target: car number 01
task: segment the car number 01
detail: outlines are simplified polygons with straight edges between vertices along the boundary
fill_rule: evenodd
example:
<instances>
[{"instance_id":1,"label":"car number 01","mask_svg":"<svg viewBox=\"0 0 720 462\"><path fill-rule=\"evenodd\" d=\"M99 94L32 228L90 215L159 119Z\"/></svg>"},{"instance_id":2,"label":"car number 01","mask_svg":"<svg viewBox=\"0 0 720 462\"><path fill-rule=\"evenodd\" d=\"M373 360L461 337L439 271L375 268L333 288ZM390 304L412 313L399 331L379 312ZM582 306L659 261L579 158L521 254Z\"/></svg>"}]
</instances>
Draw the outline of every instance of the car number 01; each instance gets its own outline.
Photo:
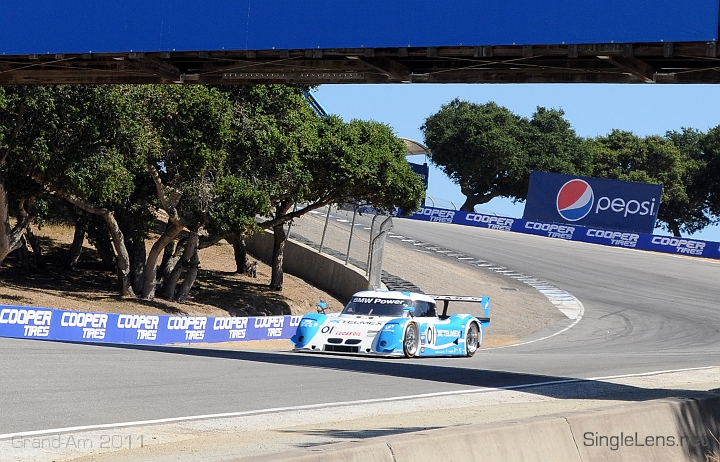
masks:
<instances>
[{"instance_id":1,"label":"car number 01","mask_svg":"<svg viewBox=\"0 0 720 462\"><path fill-rule=\"evenodd\" d=\"M325 326L321 329L321 333L326 334L328 334L332 332L334 328L334 326Z\"/></svg>"},{"instance_id":2,"label":"car number 01","mask_svg":"<svg viewBox=\"0 0 720 462\"><path fill-rule=\"evenodd\" d=\"M426 332L426 341L428 345L434 345L434 343L436 336L435 327L431 325L429 325Z\"/></svg>"}]
</instances>

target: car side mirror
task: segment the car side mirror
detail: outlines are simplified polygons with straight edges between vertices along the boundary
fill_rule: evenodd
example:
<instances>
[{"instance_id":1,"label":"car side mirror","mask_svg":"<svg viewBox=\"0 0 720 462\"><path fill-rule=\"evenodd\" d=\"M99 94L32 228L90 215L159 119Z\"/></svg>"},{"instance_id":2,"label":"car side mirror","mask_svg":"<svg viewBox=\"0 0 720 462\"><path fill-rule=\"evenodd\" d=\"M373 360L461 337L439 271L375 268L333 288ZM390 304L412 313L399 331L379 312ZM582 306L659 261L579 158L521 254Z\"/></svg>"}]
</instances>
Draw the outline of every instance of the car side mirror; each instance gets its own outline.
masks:
<instances>
[{"instance_id":1,"label":"car side mirror","mask_svg":"<svg viewBox=\"0 0 720 462\"><path fill-rule=\"evenodd\" d=\"M327 309L327 303L322 301L317 304L317 312L320 313L325 314L325 310Z\"/></svg>"},{"instance_id":2,"label":"car side mirror","mask_svg":"<svg viewBox=\"0 0 720 462\"><path fill-rule=\"evenodd\" d=\"M415 307L408 306L408 307L403 308L403 311L407 312L410 317L414 317L415 309Z\"/></svg>"}]
</instances>

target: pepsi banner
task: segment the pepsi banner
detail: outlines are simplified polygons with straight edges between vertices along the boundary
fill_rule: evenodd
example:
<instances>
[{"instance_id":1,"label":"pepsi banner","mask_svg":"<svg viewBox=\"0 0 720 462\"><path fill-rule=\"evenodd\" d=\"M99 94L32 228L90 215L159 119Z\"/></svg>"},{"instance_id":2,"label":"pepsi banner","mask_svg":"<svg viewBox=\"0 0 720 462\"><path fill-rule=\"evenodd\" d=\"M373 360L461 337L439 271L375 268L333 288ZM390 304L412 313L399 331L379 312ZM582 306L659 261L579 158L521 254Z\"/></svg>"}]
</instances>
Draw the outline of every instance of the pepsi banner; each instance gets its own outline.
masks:
<instances>
[{"instance_id":1,"label":"pepsi banner","mask_svg":"<svg viewBox=\"0 0 720 462\"><path fill-rule=\"evenodd\" d=\"M423 207L410 216L400 217L418 220L455 224L522 233L554 238L612 246L626 247L659 252L720 259L720 243L715 242L667 236L658 236L650 234L606 229L601 228L512 218L486 214L443 209L431 207Z\"/></svg>"},{"instance_id":2,"label":"pepsi banner","mask_svg":"<svg viewBox=\"0 0 720 462\"><path fill-rule=\"evenodd\" d=\"M294 334L302 316L232 317L181 316L101 313L57 310L33 307L0 305L0 337L39 339L64 341L124 344L159 345L227 342L255 340L288 339Z\"/></svg>"},{"instance_id":3,"label":"pepsi banner","mask_svg":"<svg viewBox=\"0 0 720 462\"><path fill-rule=\"evenodd\" d=\"M530 174L530 181L523 219L620 230L644 233L653 233L662 194L662 185L628 182L534 171Z\"/></svg>"}]
</instances>

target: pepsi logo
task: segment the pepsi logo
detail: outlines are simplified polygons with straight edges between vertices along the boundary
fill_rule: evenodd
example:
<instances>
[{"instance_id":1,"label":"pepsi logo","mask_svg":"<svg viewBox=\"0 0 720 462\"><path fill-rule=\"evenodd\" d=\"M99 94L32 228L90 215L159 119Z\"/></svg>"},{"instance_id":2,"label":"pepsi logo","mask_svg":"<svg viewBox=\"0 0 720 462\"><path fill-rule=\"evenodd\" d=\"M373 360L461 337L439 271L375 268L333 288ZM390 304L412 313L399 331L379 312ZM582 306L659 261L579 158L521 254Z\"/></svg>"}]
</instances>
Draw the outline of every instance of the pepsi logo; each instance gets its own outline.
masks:
<instances>
[{"instance_id":1,"label":"pepsi logo","mask_svg":"<svg viewBox=\"0 0 720 462\"><path fill-rule=\"evenodd\" d=\"M585 181L578 179L574 179L565 183L560 189L558 193L556 202L557 210L561 217L568 221L578 221L588 215L592 208L594 201L594 195L591 186Z\"/></svg>"}]
</instances>

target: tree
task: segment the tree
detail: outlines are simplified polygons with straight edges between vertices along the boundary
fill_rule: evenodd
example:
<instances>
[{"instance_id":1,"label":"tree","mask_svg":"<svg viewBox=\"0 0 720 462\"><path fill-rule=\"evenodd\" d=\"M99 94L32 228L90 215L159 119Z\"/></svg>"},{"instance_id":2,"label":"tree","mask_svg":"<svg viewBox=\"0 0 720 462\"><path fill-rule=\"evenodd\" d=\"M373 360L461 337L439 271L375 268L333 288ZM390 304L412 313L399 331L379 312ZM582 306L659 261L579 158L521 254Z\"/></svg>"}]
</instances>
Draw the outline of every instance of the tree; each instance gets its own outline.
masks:
<instances>
[{"instance_id":1,"label":"tree","mask_svg":"<svg viewBox=\"0 0 720 462\"><path fill-rule=\"evenodd\" d=\"M422 128L426 143L431 152L430 160L459 185L466 199L460 210L472 211L476 205L485 203L496 197L507 197L516 200L526 200L530 171L536 170L572 174L587 174L590 169L590 155L586 142L577 136L564 116L564 111L538 107L531 120L520 117L492 102L480 105L455 99L426 120Z\"/></svg>"},{"instance_id":2,"label":"tree","mask_svg":"<svg viewBox=\"0 0 720 462\"><path fill-rule=\"evenodd\" d=\"M48 135L57 129L58 122L52 93L48 87L22 86L8 86L0 89L0 263L4 260L9 253L24 244L25 233L34 217L33 204L42 191L31 177L43 169L49 155ZM16 220L15 226L11 226L10 220L14 216Z\"/></svg>"},{"instance_id":3,"label":"tree","mask_svg":"<svg viewBox=\"0 0 720 462\"><path fill-rule=\"evenodd\" d=\"M682 179L687 197L687 203L681 204L683 207L677 211L677 216L682 217L679 223L678 232L694 233L708 226L715 220L712 215L707 187L715 180L716 176L708 173L712 170L713 158L711 151L704 146L709 136L697 130L690 128L682 128L680 132L674 131L668 131L665 137L674 143L681 155L684 168ZM716 167L720 167L719 158L716 162ZM716 210L720 211L720 206Z\"/></svg>"},{"instance_id":4,"label":"tree","mask_svg":"<svg viewBox=\"0 0 720 462\"><path fill-rule=\"evenodd\" d=\"M258 224L263 228L274 230L271 289L281 291L283 282L282 266L284 245L287 237L283 225L292 220L323 206L355 199L366 200L382 210L390 210L397 206L409 212L417 208L424 193L422 182L412 171L405 159L406 148L387 126L376 122L354 121L347 124L337 117L319 118L311 110L302 97L303 88L278 85L269 85L230 89L231 98L236 106L234 127L236 131L230 153L229 164L239 177L244 176L268 192L271 210L266 220ZM304 204L302 209L292 210L293 204Z\"/></svg>"},{"instance_id":5,"label":"tree","mask_svg":"<svg viewBox=\"0 0 720 462\"><path fill-rule=\"evenodd\" d=\"M521 178L527 170L527 157L522 141L523 135L527 128L527 122L507 109L492 102L485 104L477 104L455 99L427 118L421 128L424 134L424 140L431 152L430 161L441 168L446 175L459 185L462 193L467 198L460 210L472 211L475 205L485 203L496 197L523 197L523 185Z\"/></svg>"},{"instance_id":6,"label":"tree","mask_svg":"<svg viewBox=\"0 0 720 462\"><path fill-rule=\"evenodd\" d=\"M655 135L644 138L639 137L630 132L618 130L614 130L606 137L597 137L593 142L594 167L593 176L598 177L663 185L662 201L658 213L658 219L661 228L671 231L676 236L680 236L682 232L694 232L708 224L703 214L703 207L688 194L686 183L700 167L689 156L684 156L672 140ZM680 142L679 135L674 137Z\"/></svg>"},{"instance_id":7,"label":"tree","mask_svg":"<svg viewBox=\"0 0 720 462\"><path fill-rule=\"evenodd\" d=\"M208 231L211 237L204 243L200 243L201 247L214 243L224 238L233 246L236 264L237 272L243 273L246 265L246 250L245 239L255 232L262 230L255 221L256 215L266 215L270 212L269 208L270 204L268 195L264 190L256 188L248 179L232 175L226 172L225 176L218 179L216 183L216 196L208 212Z\"/></svg>"},{"instance_id":8,"label":"tree","mask_svg":"<svg viewBox=\"0 0 720 462\"><path fill-rule=\"evenodd\" d=\"M719 215L720 217L720 126L716 126L708 131L699 141L700 153L700 157L704 163L704 167L697 177L697 186L701 193L705 199L708 209L708 213L714 215L716 222Z\"/></svg>"},{"instance_id":9,"label":"tree","mask_svg":"<svg viewBox=\"0 0 720 462\"><path fill-rule=\"evenodd\" d=\"M159 257L185 228L190 234L179 258L166 276L164 294L181 302L186 299L197 274L199 259L197 255L200 231L207 225L210 206L216 195L216 180L222 173L226 155L225 146L229 138L230 108L228 99L216 89L203 86L148 86L137 89L136 100L144 102L147 120L152 126L159 141L159 148L148 154L146 167L154 183L160 206L168 215L168 225L165 231L153 245L145 262L142 298L152 299L155 295ZM176 296L175 289L183 264L187 269L184 281Z\"/></svg>"},{"instance_id":10,"label":"tree","mask_svg":"<svg viewBox=\"0 0 720 462\"><path fill-rule=\"evenodd\" d=\"M302 95L305 88L280 85L260 85L256 86L232 86L220 87L233 103L232 116L232 140L228 147L228 171L240 179L246 180L268 194L269 204L269 220L260 225L265 229L272 228L275 233L272 267L271 289L282 290L282 264L285 236L282 226L287 220L281 219L289 213L294 203L302 202L311 173L306 169L304 157L314 151L317 140L317 128L318 118L304 100Z\"/></svg>"},{"instance_id":11,"label":"tree","mask_svg":"<svg viewBox=\"0 0 720 462\"><path fill-rule=\"evenodd\" d=\"M592 155L588 143L585 139L578 137L568 121L564 117L564 111L555 109L548 109L539 106L529 123L529 127L523 140L528 160L526 175L522 178L529 180L529 172L533 170L568 174L573 175L589 175L592 170ZM525 192L520 198L525 199L528 185L526 182L521 189Z\"/></svg>"},{"instance_id":12,"label":"tree","mask_svg":"<svg viewBox=\"0 0 720 462\"><path fill-rule=\"evenodd\" d=\"M48 190L59 195L83 211L102 217L110 234L116 255L116 264L121 296L134 296L130 275L130 259L123 234L115 216L115 210L125 206L134 190L148 146L145 135L145 127L136 123L135 115L138 109L126 96L126 88L115 86L59 86L47 88L52 94L55 105L54 114L60 122L47 135L48 157L43 169L32 177Z\"/></svg>"}]
</instances>

